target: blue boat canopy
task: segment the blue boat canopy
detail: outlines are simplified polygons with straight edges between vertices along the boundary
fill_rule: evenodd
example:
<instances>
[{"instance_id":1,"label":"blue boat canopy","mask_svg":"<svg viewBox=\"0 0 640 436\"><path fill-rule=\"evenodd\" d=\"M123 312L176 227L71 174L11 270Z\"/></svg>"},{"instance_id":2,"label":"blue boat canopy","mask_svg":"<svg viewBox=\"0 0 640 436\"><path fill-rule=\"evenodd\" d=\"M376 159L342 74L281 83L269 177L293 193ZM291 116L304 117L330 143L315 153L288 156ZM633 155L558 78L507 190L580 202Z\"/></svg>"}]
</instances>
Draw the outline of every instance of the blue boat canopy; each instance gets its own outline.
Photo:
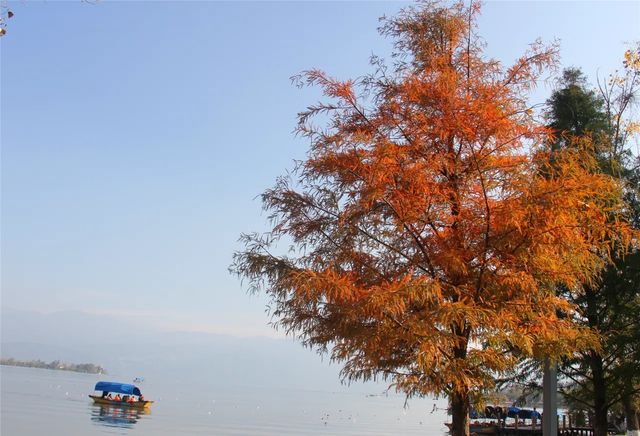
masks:
<instances>
[{"instance_id":1,"label":"blue boat canopy","mask_svg":"<svg viewBox=\"0 0 640 436\"><path fill-rule=\"evenodd\" d=\"M522 409L520 409L518 413L518 417L522 419L534 419L532 418L540 419L542 418L540 413L536 410Z\"/></svg>"},{"instance_id":2,"label":"blue boat canopy","mask_svg":"<svg viewBox=\"0 0 640 436\"><path fill-rule=\"evenodd\" d=\"M511 418L514 418L519 415L519 413L521 409L517 407L513 406L509 406L507 410L507 416Z\"/></svg>"},{"instance_id":3,"label":"blue boat canopy","mask_svg":"<svg viewBox=\"0 0 640 436\"><path fill-rule=\"evenodd\" d=\"M95 391L103 391L123 394L140 396L141 392L139 388L133 385L115 382L109 382L101 381L95 384Z\"/></svg>"}]
</instances>

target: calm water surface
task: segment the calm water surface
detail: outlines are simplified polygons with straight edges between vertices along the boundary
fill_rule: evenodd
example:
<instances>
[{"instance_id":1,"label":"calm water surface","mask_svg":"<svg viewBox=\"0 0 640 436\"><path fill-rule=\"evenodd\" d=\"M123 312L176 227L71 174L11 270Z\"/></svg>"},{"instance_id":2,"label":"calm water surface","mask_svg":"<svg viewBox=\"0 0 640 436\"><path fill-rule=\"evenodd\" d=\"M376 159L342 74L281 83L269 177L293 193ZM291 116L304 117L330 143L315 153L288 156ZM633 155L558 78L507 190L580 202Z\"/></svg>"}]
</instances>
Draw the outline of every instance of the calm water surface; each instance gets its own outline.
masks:
<instances>
[{"instance_id":1,"label":"calm water surface","mask_svg":"<svg viewBox=\"0 0 640 436\"><path fill-rule=\"evenodd\" d=\"M255 388L216 388L200 381L189 383L166 380L146 380L140 385L146 398L156 400L149 413L123 408L95 406L87 396L99 379L118 380L115 376L102 376L38 369L1 366L0 433L4 436L115 434L130 435L181 435L185 434L248 435L315 434L338 435L439 435L445 434L445 400L411 400L407 409L403 407L404 397L396 395L370 395L358 392L332 392ZM434 403L439 410L433 413Z\"/></svg>"}]
</instances>

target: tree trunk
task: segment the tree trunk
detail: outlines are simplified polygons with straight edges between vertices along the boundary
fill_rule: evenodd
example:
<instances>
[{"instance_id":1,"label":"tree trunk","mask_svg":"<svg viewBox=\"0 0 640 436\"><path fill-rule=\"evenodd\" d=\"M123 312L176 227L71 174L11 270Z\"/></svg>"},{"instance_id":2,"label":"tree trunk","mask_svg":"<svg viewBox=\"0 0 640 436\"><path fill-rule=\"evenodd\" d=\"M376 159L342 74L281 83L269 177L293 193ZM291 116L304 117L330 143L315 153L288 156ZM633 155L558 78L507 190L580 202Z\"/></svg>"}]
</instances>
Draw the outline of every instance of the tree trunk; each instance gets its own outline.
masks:
<instances>
[{"instance_id":1,"label":"tree trunk","mask_svg":"<svg viewBox=\"0 0 640 436\"><path fill-rule=\"evenodd\" d=\"M608 412L606 386L604 367L602 357L598 352L591 350L588 361L592 375L593 387L593 391L594 419L590 423L594 430L594 436L607 436L607 430L608 426L607 419ZM587 286L585 290L586 304L587 302L586 311L589 327L596 329L601 326L597 296L598 290Z\"/></svg>"},{"instance_id":2,"label":"tree trunk","mask_svg":"<svg viewBox=\"0 0 640 436\"><path fill-rule=\"evenodd\" d=\"M470 405L468 392L467 394L452 393L451 397L452 425L451 434L454 436L469 436L469 423L470 425L469 413Z\"/></svg>"},{"instance_id":3,"label":"tree trunk","mask_svg":"<svg viewBox=\"0 0 640 436\"><path fill-rule=\"evenodd\" d=\"M591 367L593 379L594 397L594 423L593 421L594 436L607 436L608 423L607 420L608 410L606 398L606 383L604 378L604 374L602 356L593 351L591 354Z\"/></svg>"},{"instance_id":4,"label":"tree trunk","mask_svg":"<svg viewBox=\"0 0 640 436\"><path fill-rule=\"evenodd\" d=\"M627 436L640 436L640 426L638 414L638 410L635 406L633 399L630 395L625 395L623 398L623 402L625 413L627 429Z\"/></svg>"},{"instance_id":5,"label":"tree trunk","mask_svg":"<svg viewBox=\"0 0 640 436\"><path fill-rule=\"evenodd\" d=\"M470 436L470 431L469 427L470 421L469 415L470 409L470 401L469 397L470 391L469 387L465 385L464 387L458 386L450 395L452 415L452 424L451 434L454 436ZM469 330L467 326L457 326L451 328L456 337L457 343L453 350L453 355L456 360L465 360L467 357L467 350L469 338Z\"/></svg>"}]
</instances>

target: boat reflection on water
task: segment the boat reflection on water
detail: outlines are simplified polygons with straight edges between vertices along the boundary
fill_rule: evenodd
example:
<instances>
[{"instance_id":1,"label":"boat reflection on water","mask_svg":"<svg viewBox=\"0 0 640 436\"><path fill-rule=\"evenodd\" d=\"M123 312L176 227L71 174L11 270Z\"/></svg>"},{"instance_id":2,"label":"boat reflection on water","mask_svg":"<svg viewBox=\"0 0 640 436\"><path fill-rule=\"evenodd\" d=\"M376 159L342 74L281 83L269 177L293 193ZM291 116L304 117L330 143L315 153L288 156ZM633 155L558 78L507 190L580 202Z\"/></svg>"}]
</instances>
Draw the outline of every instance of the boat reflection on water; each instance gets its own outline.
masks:
<instances>
[{"instance_id":1,"label":"boat reflection on water","mask_svg":"<svg viewBox=\"0 0 640 436\"><path fill-rule=\"evenodd\" d=\"M91 419L95 424L109 427L128 428L133 428L136 423L140 420L143 415L150 415L150 409L141 409L128 407L124 406L122 407L111 405L101 405L95 404L91 406Z\"/></svg>"}]
</instances>

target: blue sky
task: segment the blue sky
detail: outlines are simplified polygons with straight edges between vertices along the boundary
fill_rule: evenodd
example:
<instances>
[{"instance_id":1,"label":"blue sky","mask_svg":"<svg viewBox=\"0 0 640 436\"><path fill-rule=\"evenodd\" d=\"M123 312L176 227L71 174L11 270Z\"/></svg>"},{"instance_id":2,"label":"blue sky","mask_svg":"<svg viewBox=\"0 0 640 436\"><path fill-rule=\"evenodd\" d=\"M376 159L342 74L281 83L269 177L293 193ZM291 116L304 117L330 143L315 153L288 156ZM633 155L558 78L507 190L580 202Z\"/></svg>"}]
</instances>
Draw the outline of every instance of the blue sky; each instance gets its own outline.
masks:
<instances>
[{"instance_id":1,"label":"blue sky","mask_svg":"<svg viewBox=\"0 0 640 436\"><path fill-rule=\"evenodd\" d=\"M8 2L15 14L1 43L2 201L2 307L38 311L79 310L95 313L118 314L159 329L221 332L242 335L271 335L263 296L248 296L227 270L240 232L265 230L265 217L256 196L305 153L306 142L292 135L297 112L320 99L317 90L294 88L288 78L304 69L318 67L341 79L367 74L370 54L388 55L391 42L377 35L378 16L395 14L403 2L101 2L94 5L79 1L59 2ZM593 80L618 68L627 43L640 39L640 2L486 2L478 29L487 43L486 54L509 64L537 38L561 40L562 66L580 66ZM550 86L542 84L532 98L539 103L549 96Z\"/></svg>"}]
</instances>

